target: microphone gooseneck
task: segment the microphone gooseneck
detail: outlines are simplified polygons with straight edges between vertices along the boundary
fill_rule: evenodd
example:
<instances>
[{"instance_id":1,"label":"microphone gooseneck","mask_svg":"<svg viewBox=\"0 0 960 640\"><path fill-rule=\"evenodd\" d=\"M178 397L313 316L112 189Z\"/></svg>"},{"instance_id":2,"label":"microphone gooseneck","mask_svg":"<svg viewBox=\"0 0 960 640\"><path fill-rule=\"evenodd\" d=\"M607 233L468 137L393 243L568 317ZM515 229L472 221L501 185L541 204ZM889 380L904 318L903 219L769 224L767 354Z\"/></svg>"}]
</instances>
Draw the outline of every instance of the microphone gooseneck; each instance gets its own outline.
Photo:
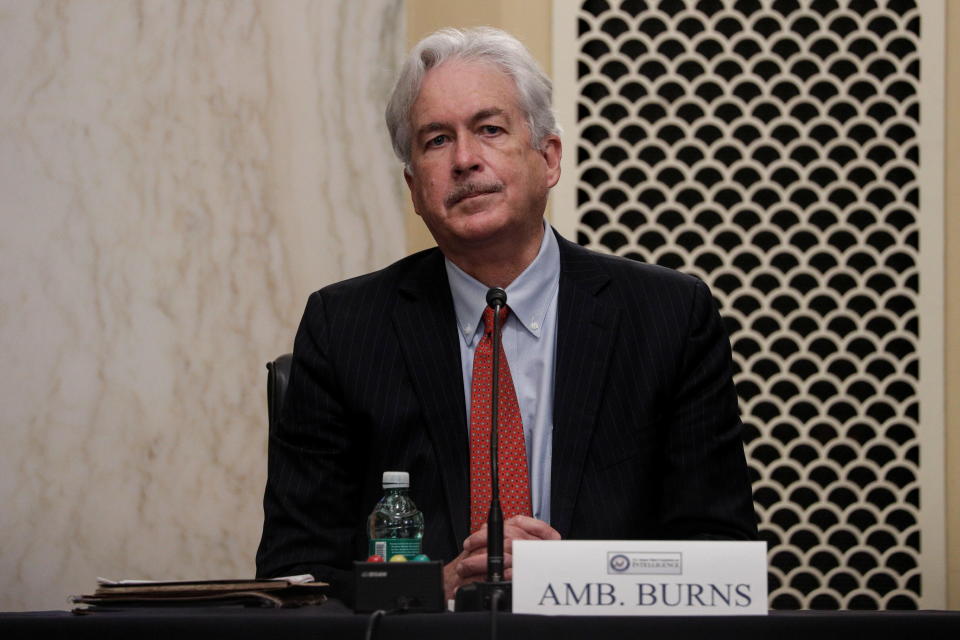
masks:
<instances>
[{"instance_id":1,"label":"microphone gooseneck","mask_svg":"<svg viewBox=\"0 0 960 640\"><path fill-rule=\"evenodd\" d=\"M500 503L498 459L498 434L500 370L499 356L501 349L501 334L502 330L500 316L501 309L506 305L507 295L503 288L493 287L486 293L486 301L493 311L492 354L491 422L490 445L491 479L491 503L488 518L488 582L497 583L504 581L504 542L503 515Z\"/></svg>"},{"instance_id":2,"label":"microphone gooseneck","mask_svg":"<svg viewBox=\"0 0 960 640\"><path fill-rule=\"evenodd\" d=\"M455 611L472 611L489 610L494 617L498 610L512 610L512 584L505 580L504 559L504 522L499 496L498 454L499 390L500 378L499 374L501 343L501 328L500 311L506 306L507 294L502 288L495 287L488 290L486 297L487 304L493 311L492 354L491 415L490 450L491 500L487 524L488 528L487 549L488 560L487 569L487 580L475 582L462 586L455 593Z\"/></svg>"}]
</instances>

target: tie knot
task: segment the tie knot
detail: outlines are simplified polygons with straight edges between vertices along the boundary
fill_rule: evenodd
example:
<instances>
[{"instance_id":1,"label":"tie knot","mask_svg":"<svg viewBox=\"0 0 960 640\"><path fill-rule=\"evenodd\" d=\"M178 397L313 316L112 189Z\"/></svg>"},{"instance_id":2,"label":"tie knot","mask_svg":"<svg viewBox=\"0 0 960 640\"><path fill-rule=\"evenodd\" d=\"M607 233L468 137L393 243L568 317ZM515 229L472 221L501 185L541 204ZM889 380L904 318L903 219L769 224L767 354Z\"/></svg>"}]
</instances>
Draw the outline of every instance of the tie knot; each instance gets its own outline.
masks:
<instances>
[{"instance_id":1,"label":"tie knot","mask_svg":"<svg viewBox=\"0 0 960 640\"><path fill-rule=\"evenodd\" d=\"M493 309L488 306L484 309L483 318L485 335L491 335L493 330ZM509 306L504 306L499 310L501 328L508 315L509 311Z\"/></svg>"}]
</instances>

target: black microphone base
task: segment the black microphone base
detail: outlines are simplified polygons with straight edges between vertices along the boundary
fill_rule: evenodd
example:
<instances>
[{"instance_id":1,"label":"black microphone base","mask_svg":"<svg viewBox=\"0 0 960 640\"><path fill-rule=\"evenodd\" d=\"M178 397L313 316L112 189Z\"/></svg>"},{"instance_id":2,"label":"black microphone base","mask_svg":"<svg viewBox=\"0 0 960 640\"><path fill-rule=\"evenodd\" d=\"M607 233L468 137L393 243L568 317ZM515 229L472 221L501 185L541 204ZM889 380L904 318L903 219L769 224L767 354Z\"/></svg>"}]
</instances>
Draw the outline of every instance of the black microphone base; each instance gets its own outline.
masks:
<instances>
[{"instance_id":1,"label":"black microphone base","mask_svg":"<svg viewBox=\"0 0 960 640\"><path fill-rule=\"evenodd\" d=\"M512 582L475 582L459 588L455 595L455 612L471 612L491 610L493 595L499 591L499 597L497 604L497 611L512 611Z\"/></svg>"}]
</instances>

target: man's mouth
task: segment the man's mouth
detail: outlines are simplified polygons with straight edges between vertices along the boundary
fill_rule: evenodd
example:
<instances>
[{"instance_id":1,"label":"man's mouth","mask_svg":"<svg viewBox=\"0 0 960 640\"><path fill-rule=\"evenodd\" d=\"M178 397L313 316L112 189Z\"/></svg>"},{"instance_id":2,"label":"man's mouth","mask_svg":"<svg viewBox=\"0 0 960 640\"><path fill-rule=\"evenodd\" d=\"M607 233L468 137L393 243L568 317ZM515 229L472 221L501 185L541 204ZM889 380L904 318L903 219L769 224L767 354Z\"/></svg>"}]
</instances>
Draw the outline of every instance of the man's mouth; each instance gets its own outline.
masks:
<instances>
[{"instance_id":1,"label":"man's mouth","mask_svg":"<svg viewBox=\"0 0 960 640\"><path fill-rule=\"evenodd\" d=\"M445 204L447 208L451 208L461 201L468 198L495 193L503 191L503 184L498 182L496 183L468 183L457 186L445 200Z\"/></svg>"}]
</instances>

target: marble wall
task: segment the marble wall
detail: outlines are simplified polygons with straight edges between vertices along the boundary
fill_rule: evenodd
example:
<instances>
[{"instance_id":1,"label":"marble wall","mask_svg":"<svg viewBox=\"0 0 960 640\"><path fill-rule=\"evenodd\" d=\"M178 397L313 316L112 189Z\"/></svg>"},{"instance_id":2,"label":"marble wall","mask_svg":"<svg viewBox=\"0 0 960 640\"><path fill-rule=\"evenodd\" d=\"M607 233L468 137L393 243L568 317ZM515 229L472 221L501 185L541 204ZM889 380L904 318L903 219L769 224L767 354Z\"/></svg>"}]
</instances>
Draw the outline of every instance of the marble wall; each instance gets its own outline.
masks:
<instances>
[{"instance_id":1,"label":"marble wall","mask_svg":"<svg viewBox=\"0 0 960 640\"><path fill-rule=\"evenodd\" d=\"M250 576L260 533L266 445L265 361L289 349L307 294L325 284L385 265L404 253L404 188L382 124L382 108L404 47L403 0L140 0L0 1L0 352L4 359L0 380L0 610L67 608L67 595L93 589L95 576L162 579Z\"/></svg>"}]
</instances>

